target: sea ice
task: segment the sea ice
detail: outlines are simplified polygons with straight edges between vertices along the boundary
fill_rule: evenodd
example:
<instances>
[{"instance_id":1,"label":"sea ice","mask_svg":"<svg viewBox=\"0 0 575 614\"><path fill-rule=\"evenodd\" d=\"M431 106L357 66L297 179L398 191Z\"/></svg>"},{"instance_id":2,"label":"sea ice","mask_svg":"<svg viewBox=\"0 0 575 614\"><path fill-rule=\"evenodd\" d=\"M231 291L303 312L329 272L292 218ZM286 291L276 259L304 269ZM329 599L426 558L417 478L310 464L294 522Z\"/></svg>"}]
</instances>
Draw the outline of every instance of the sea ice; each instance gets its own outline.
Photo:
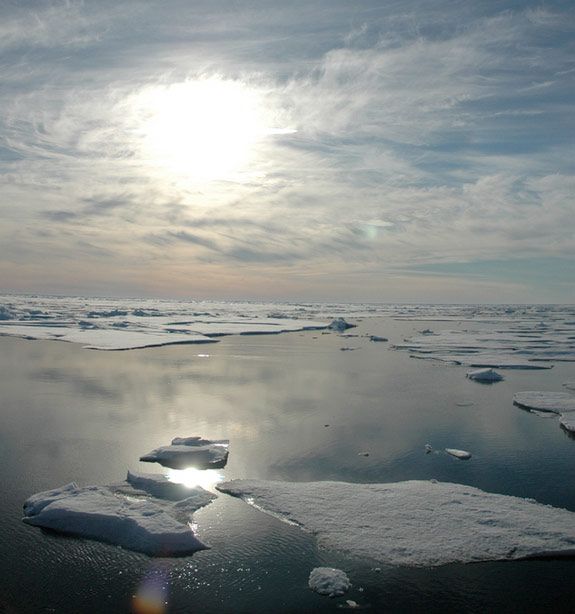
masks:
<instances>
[{"instance_id":1,"label":"sea ice","mask_svg":"<svg viewBox=\"0 0 575 614\"><path fill-rule=\"evenodd\" d=\"M358 484L338 482L321 482L301 483L252 480L235 480L217 485L218 490L244 499L262 510L296 524L316 536L321 546L334 548L356 556L395 565L418 566L436 566L456 562L520 559L534 557L575 556L575 513L521 498L485 492L473 487L457 484L426 481L412 481L384 484Z\"/></svg>"},{"instance_id":2,"label":"sea ice","mask_svg":"<svg viewBox=\"0 0 575 614\"><path fill-rule=\"evenodd\" d=\"M344 318L340 317L335 319L329 324L328 328L335 331L342 332L357 325L347 322Z\"/></svg>"},{"instance_id":3,"label":"sea ice","mask_svg":"<svg viewBox=\"0 0 575 614\"><path fill-rule=\"evenodd\" d=\"M562 427L571 432L575 432L575 412L562 413L559 422Z\"/></svg>"},{"instance_id":4,"label":"sea ice","mask_svg":"<svg viewBox=\"0 0 575 614\"><path fill-rule=\"evenodd\" d=\"M207 548L194 534L187 523L178 521L175 516L181 511L176 505L159 505L147 498L125 497L114 493L110 488L103 486L78 487L74 482L60 488L35 494L24 503L24 522L33 525L70 535L98 540L116 545L152 556L182 556ZM189 507L187 511L192 511L210 502L205 499L198 507Z\"/></svg>"},{"instance_id":5,"label":"sea ice","mask_svg":"<svg viewBox=\"0 0 575 614\"><path fill-rule=\"evenodd\" d=\"M471 453L467 451L457 449L447 448L446 447L445 452L448 454L462 460L467 460L471 458Z\"/></svg>"},{"instance_id":6,"label":"sea ice","mask_svg":"<svg viewBox=\"0 0 575 614\"><path fill-rule=\"evenodd\" d=\"M553 412L559 414L565 412L571 412L575 411L575 396L568 393L539 391L525 391L516 393L513 397L513 403L518 406L525 409Z\"/></svg>"},{"instance_id":7,"label":"sea ice","mask_svg":"<svg viewBox=\"0 0 575 614\"><path fill-rule=\"evenodd\" d=\"M348 576L342 570L326 567L318 567L313 569L310 574L308 583L310 588L321 595L326 595L330 597L336 597L344 595L348 591L351 586Z\"/></svg>"},{"instance_id":8,"label":"sea ice","mask_svg":"<svg viewBox=\"0 0 575 614\"><path fill-rule=\"evenodd\" d=\"M484 382L495 382L503 380L503 376L493 369L488 368L486 369L479 369L467 372L467 378L477 381Z\"/></svg>"},{"instance_id":9,"label":"sea ice","mask_svg":"<svg viewBox=\"0 0 575 614\"><path fill-rule=\"evenodd\" d=\"M175 469L182 469L188 467L195 467L201 469L215 469L224 467L227 462L229 440L205 440L198 437L177 438L173 439L171 445L159 447L140 457L140 461L147 462L157 462L163 466Z\"/></svg>"},{"instance_id":10,"label":"sea ice","mask_svg":"<svg viewBox=\"0 0 575 614\"><path fill-rule=\"evenodd\" d=\"M160 474L145 474L128 471L126 482L110 487L113 491L128 495L140 494L147 495L157 498L172 501L180 501L187 500L187 504L193 505L197 509L209 504L216 496L209 492L198 486L192 488L183 484L173 482L167 476Z\"/></svg>"},{"instance_id":11,"label":"sea ice","mask_svg":"<svg viewBox=\"0 0 575 614\"><path fill-rule=\"evenodd\" d=\"M563 383L563 386L570 390L571 390L575 391L575 381L571 381Z\"/></svg>"}]
</instances>

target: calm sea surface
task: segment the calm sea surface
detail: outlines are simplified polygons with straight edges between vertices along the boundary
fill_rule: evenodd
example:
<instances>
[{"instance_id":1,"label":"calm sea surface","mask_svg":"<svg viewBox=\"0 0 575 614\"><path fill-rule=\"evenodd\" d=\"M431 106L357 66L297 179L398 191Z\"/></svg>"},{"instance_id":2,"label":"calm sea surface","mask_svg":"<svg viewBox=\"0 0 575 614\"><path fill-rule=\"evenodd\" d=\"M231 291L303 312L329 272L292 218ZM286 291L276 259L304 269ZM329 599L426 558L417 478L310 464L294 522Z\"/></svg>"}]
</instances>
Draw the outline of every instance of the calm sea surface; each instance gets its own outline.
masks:
<instances>
[{"instance_id":1,"label":"calm sea surface","mask_svg":"<svg viewBox=\"0 0 575 614\"><path fill-rule=\"evenodd\" d=\"M0 508L0 612L129 612L132 596L154 583L167 591L168 612L272 612L337 611L345 601L318 596L306 588L309 571L320 564L345 569L354 586L347 597L377 612L575 612L575 560L551 560L453 565L432 569L406 569L387 567L317 548L313 537L224 494L194 516L199 536L213 548L182 559L156 560L105 544L44 533L21 522L21 505L30 494L74 481L82 485L111 483L124 478L127 470L162 471L158 466L138 463L139 455L180 435L230 439L230 456L224 478L259 478L296 481L327 480L378 482L433 478L476 486L487 491L526 497L575 511L575 443L554 419L543 419L512 406L512 393L521 390L561 390L562 381L575 380L575 363L558 363L551 371L505 371L506 380L491 386L466 380L465 368L412 359L404 352L388 350L388 344L312 331L275 336L227 337L210 346L185 345L124 352L96 352L67 343L0 338L0 458L2 462ZM398 322L385 318L364 319L352 332L384 335L395 343L430 323ZM429 442L436 448L453 447L470 450L474 457L466 463L444 455L424 454L424 445ZM457 323L433 323L434 330L455 328ZM356 351L341 352L340 347L356 347Z\"/></svg>"}]
</instances>

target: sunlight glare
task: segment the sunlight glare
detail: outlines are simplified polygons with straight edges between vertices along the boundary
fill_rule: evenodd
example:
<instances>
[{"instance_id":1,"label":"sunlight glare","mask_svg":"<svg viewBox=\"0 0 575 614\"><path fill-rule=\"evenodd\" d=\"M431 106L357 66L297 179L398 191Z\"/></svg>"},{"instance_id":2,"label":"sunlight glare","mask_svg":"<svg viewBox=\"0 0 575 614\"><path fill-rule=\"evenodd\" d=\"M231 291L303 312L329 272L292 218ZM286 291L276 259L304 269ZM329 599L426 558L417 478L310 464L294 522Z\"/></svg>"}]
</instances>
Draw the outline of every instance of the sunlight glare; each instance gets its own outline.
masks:
<instances>
[{"instance_id":1,"label":"sunlight glare","mask_svg":"<svg viewBox=\"0 0 575 614\"><path fill-rule=\"evenodd\" d=\"M187 468L182 470L172 469L168 469L167 478L172 482L178 484L182 484L187 487L192 488L199 486L207 490L213 490L215 486L224 479L223 472L213 469L202 470L194 468Z\"/></svg>"},{"instance_id":2,"label":"sunlight glare","mask_svg":"<svg viewBox=\"0 0 575 614\"><path fill-rule=\"evenodd\" d=\"M255 145L267 135L289 134L294 131L287 128L267 127L267 109L263 101L263 94L239 81L212 77L149 88L138 96L137 105L140 110L140 135L143 141L144 156L154 165L158 165L176 176L199 182L205 182L218 179L233 181L239 181L252 170L249 164L253 162Z\"/></svg>"}]
</instances>

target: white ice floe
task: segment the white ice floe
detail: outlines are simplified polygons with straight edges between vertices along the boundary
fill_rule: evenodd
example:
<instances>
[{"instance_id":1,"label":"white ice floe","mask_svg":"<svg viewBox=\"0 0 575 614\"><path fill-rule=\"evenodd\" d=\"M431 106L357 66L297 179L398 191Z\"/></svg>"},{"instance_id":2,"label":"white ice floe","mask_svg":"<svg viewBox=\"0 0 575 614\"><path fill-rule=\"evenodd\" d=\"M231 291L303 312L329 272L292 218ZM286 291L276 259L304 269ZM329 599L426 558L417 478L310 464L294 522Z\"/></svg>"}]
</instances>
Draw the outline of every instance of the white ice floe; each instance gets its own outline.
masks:
<instances>
[{"instance_id":1,"label":"white ice floe","mask_svg":"<svg viewBox=\"0 0 575 614\"><path fill-rule=\"evenodd\" d=\"M488 493L466 485L425 481L412 481L384 484L358 484L338 482L322 482L300 483L251 480L235 480L217 485L218 490L242 498L262 510L298 525L316 536L321 546L337 549L356 556L394 565L419 566L436 566L451 563L566 555L575 556L575 513L521 498Z\"/></svg>"},{"instance_id":2,"label":"white ice floe","mask_svg":"<svg viewBox=\"0 0 575 614\"><path fill-rule=\"evenodd\" d=\"M503 376L493 369L488 368L486 369L479 369L467 372L467 378L477 381L484 382L497 382L503 380Z\"/></svg>"},{"instance_id":3,"label":"white ice floe","mask_svg":"<svg viewBox=\"0 0 575 614\"><path fill-rule=\"evenodd\" d=\"M224 467L227 461L229 440L205 440L199 437L189 437L185 438L174 438L170 446L163 446L153 450L147 454L140 457L140 461L147 462L157 462L163 466L175 469L182 469L188 467L194 467L202 469L215 469Z\"/></svg>"},{"instance_id":4,"label":"white ice floe","mask_svg":"<svg viewBox=\"0 0 575 614\"><path fill-rule=\"evenodd\" d=\"M207 548L193 533L187 522L176 519L182 510L180 503L170 505L144 498L122 496L110 488L103 486L78 487L74 482L60 488L35 494L24 503L24 523L79 537L94 539L153 556L182 556ZM189 502L185 512L193 511L212 500L206 497L195 505Z\"/></svg>"},{"instance_id":5,"label":"white ice floe","mask_svg":"<svg viewBox=\"0 0 575 614\"><path fill-rule=\"evenodd\" d=\"M575 412L575 398L572 394L560 392L534 391L517 392L513 397L513 403L518 406L525 409L551 412L559 414L566 412Z\"/></svg>"},{"instance_id":6,"label":"white ice floe","mask_svg":"<svg viewBox=\"0 0 575 614\"><path fill-rule=\"evenodd\" d=\"M340 317L335 319L329 324L328 328L335 331L342 332L357 325L347 322L344 318Z\"/></svg>"},{"instance_id":7,"label":"white ice floe","mask_svg":"<svg viewBox=\"0 0 575 614\"><path fill-rule=\"evenodd\" d=\"M321 595L326 595L330 597L336 597L344 595L350 588L351 584L347 575L341 570L335 568L323 567L318 567L313 569L310 574L308 584L311 589Z\"/></svg>"},{"instance_id":8,"label":"white ice floe","mask_svg":"<svg viewBox=\"0 0 575 614\"><path fill-rule=\"evenodd\" d=\"M471 458L471 453L467 451L463 450L448 448L446 448L445 451L448 454L461 460L467 460Z\"/></svg>"}]
</instances>

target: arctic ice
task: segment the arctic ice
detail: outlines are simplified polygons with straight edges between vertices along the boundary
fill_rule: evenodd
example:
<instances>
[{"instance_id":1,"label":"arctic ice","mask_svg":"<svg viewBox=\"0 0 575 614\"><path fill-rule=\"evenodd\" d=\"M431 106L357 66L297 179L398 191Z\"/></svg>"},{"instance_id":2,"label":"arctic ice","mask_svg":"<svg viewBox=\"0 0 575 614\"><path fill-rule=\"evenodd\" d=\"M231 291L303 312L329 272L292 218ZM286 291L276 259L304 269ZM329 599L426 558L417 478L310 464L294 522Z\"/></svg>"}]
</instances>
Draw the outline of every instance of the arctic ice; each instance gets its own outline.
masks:
<instances>
[{"instance_id":1,"label":"arctic ice","mask_svg":"<svg viewBox=\"0 0 575 614\"><path fill-rule=\"evenodd\" d=\"M217 485L218 490L243 499L264 511L297 525L316 536L320 545L362 558L394 565L415 566L436 566L450 563L522 559L536 557L575 556L575 513L521 498L489 493L466 485L426 481L412 481L384 484L358 484L338 482L295 483L252 480L235 480Z\"/></svg>"}]
</instances>

